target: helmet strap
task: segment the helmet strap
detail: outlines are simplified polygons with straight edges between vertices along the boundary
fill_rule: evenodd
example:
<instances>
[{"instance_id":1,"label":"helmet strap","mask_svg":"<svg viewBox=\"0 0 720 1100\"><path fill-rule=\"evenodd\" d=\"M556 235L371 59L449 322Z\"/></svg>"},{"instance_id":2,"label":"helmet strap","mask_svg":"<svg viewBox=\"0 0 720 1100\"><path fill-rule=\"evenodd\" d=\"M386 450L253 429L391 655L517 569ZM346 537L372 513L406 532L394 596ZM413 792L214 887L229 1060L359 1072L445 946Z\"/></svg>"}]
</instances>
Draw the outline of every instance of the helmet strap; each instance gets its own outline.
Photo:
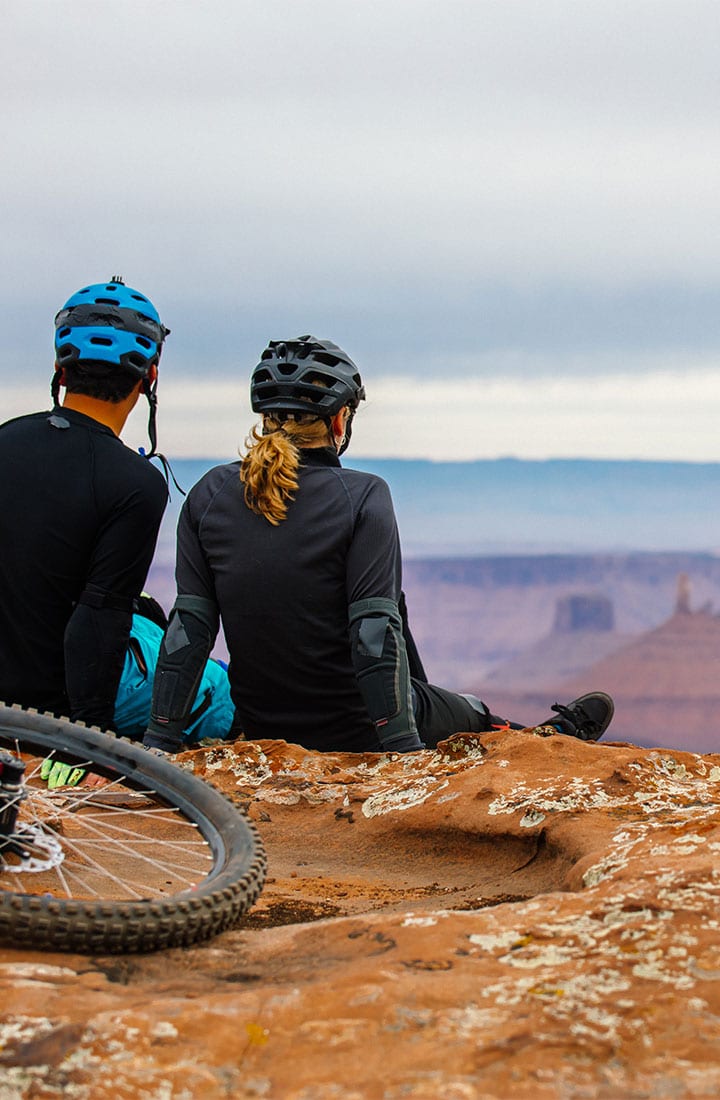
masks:
<instances>
[{"instance_id":1,"label":"helmet strap","mask_svg":"<svg viewBox=\"0 0 720 1100\"><path fill-rule=\"evenodd\" d=\"M153 383L147 377L143 379L142 389L148 401L149 407L148 432L150 444L150 452L144 454L148 459L157 458L160 462L169 487L170 478L182 496L186 496L185 492L179 484L165 455L157 451L157 428L156 424L157 410L157 388L158 380L157 374Z\"/></svg>"},{"instance_id":2,"label":"helmet strap","mask_svg":"<svg viewBox=\"0 0 720 1100\"><path fill-rule=\"evenodd\" d=\"M157 410L157 376L152 383L146 376L142 382L142 390L148 401L149 406L148 433L150 444L150 452L145 456L152 459L157 453L157 428L156 424Z\"/></svg>"},{"instance_id":3,"label":"helmet strap","mask_svg":"<svg viewBox=\"0 0 720 1100\"><path fill-rule=\"evenodd\" d=\"M58 405L60 397L61 379L61 370L56 370L53 375L50 390L52 399L54 405Z\"/></svg>"},{"instance_id":4,"label":"helmet strap","mask_svg":"<svg viewBox=\"0 0 720 1100\"><path fill-rule=\"evenodd\" d=\"M345 433L343 441L337 452L339 457L343 455L347 449L350 443L352 432L352 423L355 411L355 410L349 407L349 414L345 424Z\"/></svg>"}]
</instances>

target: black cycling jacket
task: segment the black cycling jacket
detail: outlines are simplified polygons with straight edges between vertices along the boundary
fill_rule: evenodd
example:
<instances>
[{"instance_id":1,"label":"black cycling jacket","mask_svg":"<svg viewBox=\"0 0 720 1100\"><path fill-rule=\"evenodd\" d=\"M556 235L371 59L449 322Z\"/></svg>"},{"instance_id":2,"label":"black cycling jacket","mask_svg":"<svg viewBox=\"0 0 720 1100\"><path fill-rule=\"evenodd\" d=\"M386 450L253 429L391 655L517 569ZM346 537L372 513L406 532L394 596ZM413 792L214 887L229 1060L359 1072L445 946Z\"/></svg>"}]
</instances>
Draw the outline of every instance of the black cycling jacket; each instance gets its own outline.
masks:
<instances>
[{"instance_id":1,"label":"black cycling jacket","mask_svg":"<svg viewBox=\"0 0 720 1100\"><path fill-rule=\"evenodd\" d=\"M111 429L78 412L61 407L9 421L0 428L0 698L80 718L92 724L112 727L115 696L124 658L130 626L132 599L141 592L154 551L158 530L167 499L167 488L161 473L144 458L127 448Z\"/></svg>"},{"instance_id":2,"label":"black cycling jacket","mask_svg":"<svg viewBox=\"0 0 720 1100\"><path fill-rule=\"evenodd\" d=\"M374 475L342 468L332 448L301 450L299 488L285 520L275 527L245 505L238 463L214 468L191 490L178 521L177 593L211 599L219 609L230 656L231 689L238 724L249 738L281 738L318 750L373 751L381 747L352 667L347 608L356 601L378 597L399 602L401 591L401 552L392 501L386 482Z\"/></svg>"}]
</instances>

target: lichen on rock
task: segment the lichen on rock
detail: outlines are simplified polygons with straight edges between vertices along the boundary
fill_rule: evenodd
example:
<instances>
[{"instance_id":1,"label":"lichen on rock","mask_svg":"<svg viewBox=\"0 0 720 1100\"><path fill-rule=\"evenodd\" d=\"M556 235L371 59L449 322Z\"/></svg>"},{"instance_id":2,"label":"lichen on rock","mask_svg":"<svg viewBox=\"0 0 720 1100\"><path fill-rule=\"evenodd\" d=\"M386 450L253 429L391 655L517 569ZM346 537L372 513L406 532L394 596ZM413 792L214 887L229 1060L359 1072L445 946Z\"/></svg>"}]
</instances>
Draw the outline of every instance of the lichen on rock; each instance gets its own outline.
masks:
<instances>
[{"instance_id":1,"label":"lichen on rock","mask_svg":"<svg viewBox=\"0 0 720 1100\"><path fill-rule=\"evenodd\" d=\"M701 1097L720 1094L720 1070L715 1053L720 1037L720 873L720 758L619 744L587 744L560 736L499 730L486 736L460 735L430 751L404 756L312 753L284 742L239 743L195 749L182 759L244 806L258 825L269 856L269 875L263 894L239 928L199 947L126 960L42 955L5 946L0 953L4 1011L0 1016L0 1098L144 1096L162 1098L278 1097L287 1100L454 1098Z\"/></svg>"}]
</instances>

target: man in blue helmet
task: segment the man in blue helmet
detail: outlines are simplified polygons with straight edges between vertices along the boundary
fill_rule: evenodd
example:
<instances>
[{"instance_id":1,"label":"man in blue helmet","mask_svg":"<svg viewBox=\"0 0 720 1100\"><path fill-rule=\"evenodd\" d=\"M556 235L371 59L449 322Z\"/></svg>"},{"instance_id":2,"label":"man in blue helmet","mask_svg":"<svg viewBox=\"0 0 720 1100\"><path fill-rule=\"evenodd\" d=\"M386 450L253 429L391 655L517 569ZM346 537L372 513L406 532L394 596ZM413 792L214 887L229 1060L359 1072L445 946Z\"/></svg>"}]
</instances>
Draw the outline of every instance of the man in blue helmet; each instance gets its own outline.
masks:
<instances>
[{"instance_id":1,"label":"man in blue helmet","mask_svg":"<svg viewBox=\"0 0 720 1100\"><path fill-rule=\"evenodd\" d=\"M71 297L56 316L55 371L51 387L54 409L17 418L0 426L0 513L4 530L0 560L0 698L136 736L141 735L145 722L136 712L141 680L151 681L162 629L133 615L151 563L168 494L165 478L146 458L126 447L118 437L142 393L149 400L151 455L155 453L155 411L159 358L168 332L149 298L116 277L105 283L86 286Z\"/></svg>"}]
</instances>

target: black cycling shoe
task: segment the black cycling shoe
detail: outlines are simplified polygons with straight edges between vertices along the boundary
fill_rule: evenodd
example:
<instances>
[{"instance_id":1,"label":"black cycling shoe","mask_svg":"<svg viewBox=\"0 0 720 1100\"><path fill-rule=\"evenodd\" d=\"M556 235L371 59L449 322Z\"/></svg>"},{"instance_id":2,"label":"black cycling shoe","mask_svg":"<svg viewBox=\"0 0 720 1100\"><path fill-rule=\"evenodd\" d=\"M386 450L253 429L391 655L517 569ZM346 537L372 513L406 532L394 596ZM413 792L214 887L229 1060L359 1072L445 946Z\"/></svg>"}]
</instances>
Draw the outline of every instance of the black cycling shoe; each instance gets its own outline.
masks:
<instances>
[{"instance_id":1,"label":"black cycling shoe","mask_svg":"<svg viewBox=\"0 0 720 1100\"><path fill-rule=\"evenodd\" d=\"M614 703L610 696L601 692L583 695L566 706L556 703L550 709L556 713L556 717L550 718L539 725L556 727L560 733L579 738L584 741L597 741L609 726L614 713Z\"/></svg>"}]
</instances>

